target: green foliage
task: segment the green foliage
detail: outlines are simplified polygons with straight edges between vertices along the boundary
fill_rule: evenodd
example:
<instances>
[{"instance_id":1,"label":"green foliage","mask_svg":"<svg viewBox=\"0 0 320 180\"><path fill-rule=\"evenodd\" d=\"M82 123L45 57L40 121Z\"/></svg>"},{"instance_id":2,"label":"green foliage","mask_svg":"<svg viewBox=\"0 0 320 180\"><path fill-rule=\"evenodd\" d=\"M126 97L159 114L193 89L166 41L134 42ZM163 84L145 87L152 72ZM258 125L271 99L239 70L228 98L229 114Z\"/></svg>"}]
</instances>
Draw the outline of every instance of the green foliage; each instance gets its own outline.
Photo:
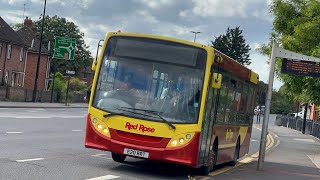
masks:
<instances>
[{"instance_id":1,"label":"green foliage","mask_svg":"<svg viewBox=\"0 0 320 180\"><path fill-rule=\"evenodd\" d=\"M242 29L241 31L239 26L233 29L228 28L226 34L221 35L216 38L215 41L211 41L214 48L215 48L220 51L239 62L241 64L245 65L249 65L251 64L251 60L249 57L249 51L251 50L248 44L246 44L245 40L242 34Z\"/></svg>"},{"instance_id":2,"label":"green foliage","mask_svg":"<svg viewBox=\"0 0 320 180\"><path fill-rule=\"evenodd\" d=\"M55 42L55 36L67 37L76 39L76 44L75 61L55 60L56 71L65 72L68 70L75 70L77 74L78 72L84 68L91 64L92 59L88 48L90 47L86 45L83 38L85 34L81 32L76 24L67 20L64 18L59 17L56 15L51 17L46 15L43 36L43 43L46 48L50 40L52 44ZM40 37L41 26L42 24L42 19L40 19L34 23L37 29L37 36Z\"/></svg>"},{"instance_id":3,"label":"green foliage","mask_svg":"<svg viewBox=\"0 0 320 180\"><path fill-rule=\"evenodd\" d=\"M320 57L320 2L316 0L273 0L271 7L271 12L274 17L273 27L274 31L271 35L270 43L262 46L259 50L261 53L270 56L271 52L272 40L277 40L283 48L306 55ZM277 61L277 72L278 76L284 83L288 94L295 96L298 100L307 102L310 101L319 104L320 91L316 90L320 88L320 79L314 78L290 75L282 74L279 73L281 66L281 62Z\"/></svg>"},{"instance_id":4,"label":"green foliage","mask_svg":"<svg viewBox=\"0 0 320 180\"><path fill-rule=\"evenodd\" d=\"M62 92L65 91L67 83L61 72L57 72L55 75L54 87L54 91ZM52 89L52 85L50 83L50 90ZM51 74L51 77L53 77L53 74Z\"/></svg>"},{"instance_id":5,"label":"green foliage","mask_svg":"<svg viewBox=\"0 0 320 180\"><path fill-rule=\"evenodd\" d=\"M82 81L78 78L71 78L70 81L69 87L69 91L76 92L81 92L86 89L86 86L83 81Z\"/></svg>"},{"instance_id":6,"label":"green foliage","mask_svg":"<svg viewBox=\"0 0 320 180\"><path fill-rule=\"evenodd\" d=\"M17 23L15 24L10 24L10 27L16 31L23 27L25 25L22 23Z\"/></svg>"},{"instance_id":7,"label":"green foliage","mask_svg":"<svg viewBox=\"0 0 320 180\"><path fill-rule=\"evenodd\" d=\"M65 101L67 88L68 83L68 79L66 77L65 78L61 72L57 72L55 75L54 88L54 90L57 94L57 99L59 102L63 102ZM77 78L71 77L73 78L70 78L69 90L68 97L69 101L73 98L76 93L83 93L83 92L86 88L86 87L85 83L78 78ZM50 85L50 91L52 88L50 83ZM51 74L51 77L53 77L53 74Z\"/></svg>"},{"instance_id":8,"label":"green foliage","mask_svg":"<svg viewBox=\"0 0 320 180\"><path fill-rule=\"evenodd\" d=\"M273 114L290 113L295 112L294 109L294 99L290 96L286 95L286 93L279 90L277 93L277 91L273 91L273 94L271 102L270 112Z\"/></svg>"}]
</instances>

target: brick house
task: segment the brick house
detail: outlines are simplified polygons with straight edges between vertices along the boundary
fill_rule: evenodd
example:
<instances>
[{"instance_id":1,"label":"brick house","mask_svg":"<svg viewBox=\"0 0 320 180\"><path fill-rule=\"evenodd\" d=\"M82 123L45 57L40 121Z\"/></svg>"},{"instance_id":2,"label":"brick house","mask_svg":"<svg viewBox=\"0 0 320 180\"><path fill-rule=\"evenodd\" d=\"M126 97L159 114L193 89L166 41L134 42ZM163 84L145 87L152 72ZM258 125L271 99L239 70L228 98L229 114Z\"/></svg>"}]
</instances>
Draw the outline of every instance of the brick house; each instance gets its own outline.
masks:
<instances>
[{"instance_id":1,"label":"brick house","mask_svg":"<svg viewBox=\"0 0 320 180\"><path fill-rule=\"evenodd\" d=\"M21 38L17 34L0 16L0 85L4 85L16 87L23 87L26 68L26 63L25 65L26 58L27 46Z\"/></svg>"},{"instance_id":2,"label":"brick house","mask_svg":"<svg viewBox=\"0 0 320 180\"><path fill-rule=\"evenodd\" d=\"M38 53L40 42L40 41L36 36L35 29L33 26L32 20L27 17L26 18L24 22L24 27L23 27L16 32L19 36L29 48L28 48L26 56L26 62L25 60L26 66L25 75L24 86L22 86L26 89L33 90L35 81L37 63L38 59ZM41 91L43 90L47 90L48 85L47 78L49 78L50 66L50 62L48 59L48 53L47 49L43 46L42 45L41 52L39 69L38 84L37 89Z\"/></svg>"}]
</instances>

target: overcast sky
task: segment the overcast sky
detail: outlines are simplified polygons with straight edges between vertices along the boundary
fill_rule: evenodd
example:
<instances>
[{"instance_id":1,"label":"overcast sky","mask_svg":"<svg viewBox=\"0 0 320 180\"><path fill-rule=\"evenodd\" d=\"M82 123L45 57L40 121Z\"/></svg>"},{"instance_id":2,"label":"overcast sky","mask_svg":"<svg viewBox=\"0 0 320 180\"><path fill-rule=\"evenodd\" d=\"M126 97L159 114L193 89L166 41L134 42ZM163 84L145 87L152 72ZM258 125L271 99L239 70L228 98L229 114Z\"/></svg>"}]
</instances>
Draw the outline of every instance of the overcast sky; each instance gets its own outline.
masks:
<instances>
[{"instance_id":1,"label":"overcast sky","mask_svg":"<svg viewBox=\"0 0 320 180\"><path fill-rule=\"evenodd\" d=\"M90 50L94 56L98 40L103 38L107 32L119 30L129 32L149 33L154 34L178 38L193 41L194 35L189 31L199 31L203 33L197 35L197 42L207 45L211 43L215 36L225 33L228 26L232 28L239 26L243 31L244 36L251 48L250 55L252 63L249 67L259 74L262 81L267 82L269 69L267 62L268 58L261 55L255 50L260 44L268 42L270 33L272 29L272 17L269 13L269 5L271 0L47 0L47 7L46 14L51 16L56 15L64 17L78 25L80 29L85 35L85 42L90 46ZM34 20L38 19L43 10L44 0L0 0L0 16L9 24L14 23L23 22L23 14L24 4L26 4L25 16L29 16ZM283 84L276 79L274 88L278 89Z\"/></svg>"}]
</instances>

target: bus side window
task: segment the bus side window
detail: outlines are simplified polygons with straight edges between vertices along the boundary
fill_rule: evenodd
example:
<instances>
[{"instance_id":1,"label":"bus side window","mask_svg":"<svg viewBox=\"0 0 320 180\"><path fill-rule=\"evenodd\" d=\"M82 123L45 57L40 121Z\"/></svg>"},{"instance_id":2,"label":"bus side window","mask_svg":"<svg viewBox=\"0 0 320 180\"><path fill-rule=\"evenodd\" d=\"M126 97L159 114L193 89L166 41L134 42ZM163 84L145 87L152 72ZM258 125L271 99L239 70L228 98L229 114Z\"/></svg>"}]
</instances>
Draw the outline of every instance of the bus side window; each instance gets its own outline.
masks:
<instances>
[{"instance_id":1,"label":"bus side window","mask_svg":"<svg viewBox=\"0 0 320 180\"><path fill-rule=\"evenodd\" d=\"M227 88L224 86L222 86L218 93L219 97L219 104L217 106L217 113L216 122L221 123L225 122L224 121L225 110L227 98Z\"/></svg>"}]
</instances>

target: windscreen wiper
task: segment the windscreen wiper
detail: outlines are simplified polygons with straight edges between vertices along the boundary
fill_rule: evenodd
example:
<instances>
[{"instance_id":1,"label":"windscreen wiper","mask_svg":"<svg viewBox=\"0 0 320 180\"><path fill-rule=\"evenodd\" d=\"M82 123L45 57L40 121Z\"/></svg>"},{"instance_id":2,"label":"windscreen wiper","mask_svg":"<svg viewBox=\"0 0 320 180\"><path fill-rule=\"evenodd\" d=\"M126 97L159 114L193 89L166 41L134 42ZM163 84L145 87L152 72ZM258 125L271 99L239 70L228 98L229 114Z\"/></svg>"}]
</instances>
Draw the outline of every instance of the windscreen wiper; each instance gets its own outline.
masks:
<instances>
[{"instance_id":1,"label":"windscreen wiper","mask_svg":"<svg viewBox=\"0 0 320 180\"><path fill-rule=\"evenodd\" d=\"M156 113L150 113L156 115L165 123L168 124L171 128L175 130L176 128L172 123L168 121L159 114L160 113L154 112Z\"/></svg>"},{"instance_id":2,"label":"windscreen wiper","mask_svg":"<svg viewBox=\"0 0 320 180\"><path fill-rule=\"evenodd\" d=\"M164 112L160 112L152 110L141 109L135 108L121 107L119 108L121 109L125 109L136 110L145 112L154 113L162 113Z\"/></svg>"},{"instance_id":3,"label":"windscreen wiper","mask_svg":"<svg viewBox=\"0 0 320 180\"><path fill-rule=\"evenodd\" d=\"M158 116L164 123L168 124L171 128L175 130L176 128L172 123L168 121L159 114L163 112L160 112L151 110L139 109L134 108L120 107L120 109L123 109L121 110L129 112L126 110L123 110L124 109L136 110L146 112L151 114L154 115ZM130 112L146 116L145 114L136 113L136 112L129 111ZM151 117L153 116L148 116Z\"/></svg>"},{"instance_id":4,"label":"windscreen wiper","mask_svg":"<svg viewBox=\"0 0 320 180\"><path fill-rule=\"evenodd\" d=\"M126 114L123 113L108 113L110 114L106 114L102 117L106 118L114 116L122 116Z\"/></svg>"}]
</instances>

